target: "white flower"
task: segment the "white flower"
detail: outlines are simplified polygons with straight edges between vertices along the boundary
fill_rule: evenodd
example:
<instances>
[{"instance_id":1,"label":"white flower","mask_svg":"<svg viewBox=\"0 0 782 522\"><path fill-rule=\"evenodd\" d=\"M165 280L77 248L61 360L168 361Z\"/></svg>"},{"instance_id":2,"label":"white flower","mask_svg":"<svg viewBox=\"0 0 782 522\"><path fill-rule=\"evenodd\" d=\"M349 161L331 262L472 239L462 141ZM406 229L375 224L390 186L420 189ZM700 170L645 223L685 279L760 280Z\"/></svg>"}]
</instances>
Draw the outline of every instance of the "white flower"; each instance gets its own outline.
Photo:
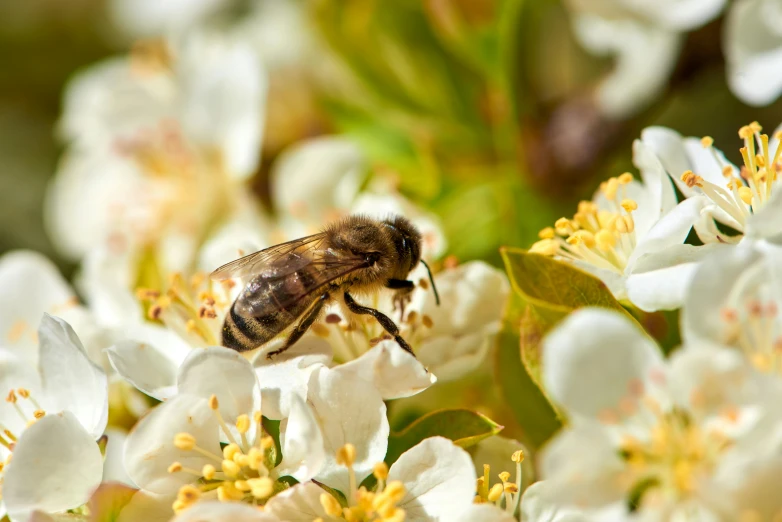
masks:
<instances>
[{"instance_id":1,"label":"white flower","mask_svg":"<svg viewBox=\"0 0 782 522\"><path fill-rule=\"evenodd\" d=\"M620 503L616 503L607 507L598 509L580 509L571 505L563 506L557 502L557 485L551 481L540 481L533 484L526 489L521 500L521 520L527 522L617 522L626 520L626 508Z\"/></svg>"},{"instance_id":2,"label":"white flower","mask_svg":"<svg viewBox=\"0 0 782 522\"><path fill-rule=\"evenodd\" d=\"M285 522L274 515L261 510L257 507L252 507L246 504L230 502L204 501L196 504L175 517L171 522Z\"/></svg>"},{"instance_id":3,"label":"white flower","mask_svg":"<svg viewBox=\"0 0 782 522\"><path fill-rule=\"evenodd\" d=\"M780 349L782 345L782 322L779 311L782 306L782 247L765 243L744 243L734 248L705 258L694 275L683 306L681 324L683 341L694 346L715 347L734 347L741 353L760 371L782 377L782 363Z\"/></svg>"},{"instance_id":4,"label":"white flower","mask_svg":"<svg viewBox=\"0 0 782 522\"><path fill-rule=\"evenodd\" d=\"M40 343L38 367L5 348L0 348L0 389L8 390L5 401L0 406L0 463L0 481L2 485L2 500L0 511L8 513L12 521L25 521L34 510L55 513L78 507L86 502L102 478L102 456L95 440L102 435L108 419L108 387L106 375L88 357L80 341L69 325L61 319L44 314L38 333Z\"/></svg>"},{"instance_id":5,"label":"white flower","mask_svg":"<svg viewBox=\"0 0 782 522\"><path fill-rule=\"evenodd\" d=\"M463 513L471 508L475 491L476 475L469 455L450 441L441 437L432 437L425 440L402 454L390 469L381 464L375 467L375 475L380 485L376 492L358 491L357 486L367 473L356 470L349 449L343 449L340 454L351 477L349 488L339 489L344 493L348 503L348 508L355 516L351 520L375 520L373 510L366 510L366 506L384 506L386 519L414 522L457 520ZM318 517L329 521L342 520L342 511L337 500L314 483L310 482L296 485L272 498L266 505L265 511L289 522L309 522ZM505 520L499 516L485 520Z\"/></svg>"},{"instance_id":6,"label":"white flower","mask_svg":"<svg viewBox=\"0 0 782 522\"><path fill-rule=\"evenodd\" d=\"M31 251L18 250L7 253L0 257L0 311L0 346L13 351L17 356L27 358L34 366L38 359L38 339L36 328L43 313L47 313L61 317L74 327L91 358L96 361L101 361L102 357L100 351L110 343L109 332L102 328L93 314L81 304L73 291L53 263L41 254Z\"/></svg>"},{"instance_id":7,"label":"white flower","mask_svg":"<svg viewBox=\"0 0 782 522\"><path fill-rule=\"evenodd\" d=\"M133 263L157 261L169 270L190 267L197 248L213 225L246 207L240 184L253 174L258 162L262 136L265 80L251 52L243 45L200 34L193 34L157 47L141 48L129 57L114 59L97 65L77 76L66 92L60 129L69 146L50 189L46 210L50 234L62 251L77 260L98 245L130 256Z\"/></svg>"},{"instance_id":8,"label":"white flower","mask_svg":"<svg viewBox=\"0 0 782 522\"><path fill-rule=\"evenodd\" d=\"M132 37L151 38L169 35L179 35L195 29L217 31L250 44L266 65L275 68L303 62L313 50L312 28L307 24L305 5L295 0L264 0L254 1L246 5L239 0L171 0L164 2L153 0L111 0L108 5L112 20L120 29Z\"/></svg>"},{"instance_id":9,"label":"white flower","mask_svg":"<svg viewBox=\"0 0 782 522\"><path fill-rule=\"evenodd\" d=\"M775 132L773 138L761 133L762 128L756 121L738 130L745 144L740 150L745 162L740 169L728 162L722 152L715 148L711 138L684 138L673 130L661 127L651 127L644 130L634 149L634 160L645 174L667 172L688 200L700 200L704 203L699 220L695 224L695 229L703 243L736 243L744 237L773 239L782 233L782 199L778 178L780 163L779 131ZM718 228L716 222L729 227L739 234Z\"/></svg>"},{"instance_id":10,"label":"white flower","mask_svg":"<svg viewBox=\"0 0 782 522\"><path fill-rule=\"evenodd\" d=\"M716 17L724 6L726 0L668 0L648 2L633 0L569 0L566 4L572 13L575 35L587 50L598 55L611 55L616 57L614 70L603 80L596 93L597 102L607 116L616 117L628 116L648 105L664 88L676 62L682 42L682 33L695 29Z\"/></svg>"},{"instance_id":11,"label":"white flower","mask_svg":"<svg viewBox=\"0 0 782 522\"><path fill-rule=\"evenodd\" d=\"M216 347L195 351L188 356L178 373L176 394L140 421L128 438L125 454L126 466L131 479L145 491L170 497L177 512L202 499L208 500L261 502L285 487L277 479L289 475L302 483L314 478L333 487L348 487L348 472L333 461L337 448L351 442L356 449L355 469L367 474L385 454L389 430L382 399L370 384L345 377L327 368L320 368L312 372L305 400L292 396L288 414L281 424L280 449L283 458L277 463L274 443L261 426L261 390L255 373L247 360L232 350ZM221 450L220 441L229 443Z\"/></svg>"},{"instance_id":12,"label":"white flower","mask_svg":"<svg viewBox=\"0 0 782 522\"><path fill-rule=\"evenodd\" d=\"M541 474L548 480L553 501L559 505L601 509L619 503L626 509L631 503L638 515L672 520L689 512L732 520L738 519L742 509L739 493L749 484L762 482L759 469L779 451L778 433L779 419L775 401L764 402L764 385L752 369L735 352L682 348L666 363L654 343L620 314L598 309L583 309L572 314L544 340L543 379L548 392L570 417L570 426L548 443L541 457Z\"/></svg>"},{"instance_id":13,"label":"white flower","mask_svg":"<svg viewBox=\"0 0 782 522\"><path fill-rule=\"evenodd\" d=\"M540 232L541 239L530 248L530 252L556 256L571 262L601 279L617 299L626 300L645 311L676 308L681 305L685 288L697 260L706 250L683 244L699 214L702 200L685 201L677 205L672 185L663 172L643 168L638 162L644 182L637 182L629 172L602 183L592 201L582 201L573 219L560 218L554 228L547 228Z\"/></svg>"},{"instance_id":14,"label":"white flower","mask_svg":"<svg viewBox=\"0 0 782 522\"><path fill-rule=\"evenodd\" d=\"M726 59L728 84L735 95L743 101L751 105L760 106L767 105L777 99L782 91L782 75L780 69L782 61L782 3L778 0L739 0L733 2L727 14L723 45Z\"/></svg>"}]
</instances>

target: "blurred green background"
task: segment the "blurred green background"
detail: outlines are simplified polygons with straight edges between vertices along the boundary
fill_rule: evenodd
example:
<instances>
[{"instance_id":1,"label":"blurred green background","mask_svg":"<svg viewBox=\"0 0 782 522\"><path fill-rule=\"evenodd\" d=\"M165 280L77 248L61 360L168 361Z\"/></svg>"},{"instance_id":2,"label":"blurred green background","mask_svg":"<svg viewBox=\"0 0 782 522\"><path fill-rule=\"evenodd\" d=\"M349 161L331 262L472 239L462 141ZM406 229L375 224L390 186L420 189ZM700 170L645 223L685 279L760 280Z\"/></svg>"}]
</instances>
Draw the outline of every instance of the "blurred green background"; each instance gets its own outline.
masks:
<instances>
[{"instance_id":1,"label":"blurred green background","mask_svg":"<svg viewBox=\"0 0 782 522\"><path fill-rule=\"evenodd\" d=\"M278 114L268 116L263 165L254 184L262 200L268 195L265 178L276 155L288 143L327 131L352 135L366 151L376 172L392 173L404 193L442 216L453 254L461 258L485 258L499 265L499 245L529 246L539 229L563 214L572 215L576 200L589 196L599 180L631 169L631 142L648 125L667 125L686 135L711 135L732 161L739 161L737 128L753 120L773 129L782 118L782 101L763 108L751 108L738 101L727 89L720 37L723 22L720 18L688 34L667 91L650 107L626 120L609 120L600 115L589 96L612 62L588 55L574 42L566 8L555 0L402 0L394 2L321 0L304 4L316 30L318 45L341 64L324 77L303 73L293 77L301 89L276 88L273 77L269 103ZM34 2L0 1L0 253L16 248L33 248L54 258L67 274L74 268L55 253L43 228L42 209L45 188L55 172L62 145L54 132L64 86L75 71L109 55L128 52L130 41L115 31L103 0L38 0ZM285 107L298 111L292 124Z\"/></svg>"}]
</instances>

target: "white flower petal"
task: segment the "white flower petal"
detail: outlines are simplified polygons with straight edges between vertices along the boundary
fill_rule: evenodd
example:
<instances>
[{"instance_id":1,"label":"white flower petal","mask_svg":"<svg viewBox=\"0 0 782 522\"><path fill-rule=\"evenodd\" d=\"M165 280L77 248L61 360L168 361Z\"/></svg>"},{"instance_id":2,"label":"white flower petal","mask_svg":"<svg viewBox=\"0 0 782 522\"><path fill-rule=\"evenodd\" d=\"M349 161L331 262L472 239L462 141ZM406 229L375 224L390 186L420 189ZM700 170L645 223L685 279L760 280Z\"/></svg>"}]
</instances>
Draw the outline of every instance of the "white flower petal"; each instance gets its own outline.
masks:
<instances>
[{"instance_id":1,"label":"white flower petal","mask_svg":"<svg viewBox=\"0 0 782 522\"><path fill-rule=\"evenodd\" d=\"M712 342L720 345L726 326L720 312L728 304L728 300L740 276L759 259L760 254L748 244L741 244L721 250L719 254L710 256L702 261L693 276L681 311L681 328L682 338L687 342Z\"/></svg>"},{"instance_id":2,"label":"white flower petal","mask_svg":"<svg viewBox=\"0 0 782 522\"><path fill-rule=\"evenodd\" d=\"M616 56L616 64L614 69L598 88L597 102L606 115L617 118L631 115L653 100L666 85L680 48L681 40L677 33L668 29L626 18L622 19L611 19L585 14L575 17L574 24L575 34L584 47L597 54L610 54Z\"/></svg>"},{"instance_id":3,"label":"white flower petal","mask_svg":"<svg viewBox=\"0 0 782 522\"><path fill-rule=\"evenodd\" d=\"M128 432L114 427L108 427L106 430L107 439L103 467L103 482L111 481L120 483L135 487L136 485L129 476L125 468L124 459L124 450Z\"/></svg>"},{"instance_id":4,"label":"white flower petal","mask_svg":"<svg viewBox=\"0 0 782 522\"><path fill-rule=\"evenodd\" d=\"M605 429L593 422L583 422L561 432L552 439L542 451L539 462L541 476L551 485L551 501L560 505L575 505L585 507L598 507L605 506L622 499L625 493L621 479L622 474L625 470L625 464L621 459L616 448ZM584 447L590 448L586 453Z\"/></svg>"},{"instance_id":5,"label":"white flower petal","mask_svg":"<svg viewBox=\"0 0 782 522\"><path fill-rule=\"evenodd\" d=\"M702 197L693 197L685 200L680 203L653 225L647 234L638 240L638 243L627 263L628 268L633 272L636 261L646 254L657 252L669 247L682 244L685 240L693 226L699 218L700 214L706 203L706 199Z\"/></svg>"},{"instance_id":6,"label":"white flower petal","mask_svg":"<svg viewBox=\"0 0 782 522\"><path fill-rule=\"evenodd\" d=\"M326 462L322 470L316 477L320 482L344 492L349 491L348 469L336 463L336 452L348 442L356 447L356 460L353 467L357 476L362 478L369 474L375 465L385 457L388 442L389 426L386 416L386 407L374 386L362 380L348 378L341 374L322 366L312 373L309 384L308 400L321 427L325 444Z\"/></svg>"},{"instance_id":7,"label":"white flower petal","mask_svg":"<svg viewBox=\"0 0 782 522\"><path fill-rule=\"evenodd\" d=\"M442 382L452 381L461 378L479 366L485 359L496 337L492 334L481 332L459 336L440 336L424 341L419 346L414 348L420 361Z\"/></svg>"},{"instance_id":8,"label":"white flower petal","mask_svg":"<svg viewBox=\"0 0 782 522\"><path fill-rule=\"evenodd\" d=\"M441 437L430 437L403 453L389 470L388 481L401 481L405 488L405 496L397 505L406 512L406 521L413 522L444 520L452 520L471 505L474 496L476 476L472 461L468 453L448 439Z\"/></svg>"},{"instance_id":9,"label":"white flower petal","mask_svg":"<svg viewBox=\"0 0 782 522\"><path fill-rule=\"evenodd\" d=\"M659 217L672 209L677 203L676 196L671 179L657 155L648 142L649 139L655 139L654 131L647 137L643 134L651 129L647 128L641 133L644 138L635 140L633 144L633 163L640 171L645 189L652 194L651 201L657 206L652 209L655 215Z\"/></svg>"},{"instance_id":10,"label":"white flower petal","mask_svg":"<svg viewBox=\"0 0 782 522\"><path fill-rule=\"evenodd\" d=\"M271 177L272 198L279 210L282 217L282 226L290 237L300 237L315 232L310 227L319 226L346 212L357 194L363 179L366 159L356 143L343 137L325 136L304 141L293 147L289 147L276 161ZM318 172L317 176L313 176L313 172Z\"/></svg>"},{"instance_id":11,"label":"white flower petal","mask_svg":"<svg viewBox=\"0 0 782 522\"><path fill-rule=\"evenodd\" d=\"M73 305L74 294L53 263L40 254L30 251L13 251L0 257L0 286L3 290L0 301L0 338L5 346L14 346L18 344L21 352L29 352L24 355L36 361L37 343L35 328L44 312L53 313L61 312Z\"/></svg>"},{"instance_id":12,"label":"white flower petal","mask_svg":"<svg viewBox=\"0 0 782 522\"><path fill-rule=\"evenodd\" d=\"M727 67L728 83L733 93L743 101L753 106L763 106L772 102L782 93L782 75L779 71L782 66L782 37L774 27L772 23L768 23L762 5L772 3L761 0L744 0L734 2L726 17L724 41L724 49Z\"/></svg>"},{"instance_id":13,"label":"white flower petal","mask_svg":"<svg viewBox=\"0 0 782 522\"><path fill-rule=\"evenodd\" d=\"M178 392L208 399L214 394L218 398L220 412L226 423L233 428L237 417L243 414L252 415L252 413L261 409L261 398L257 378L249 361L236 351L220 347L193 350L180 368L177 378ZM234 435L238 437L238 431Z\"/></svg>"},{"instance_id":14,"label":"white flower petal","mask_svg":"<svg viewBox=\"0 0 782 522\"><path fill-rule=\"evenodd\" d=\"M778 184L776 189L772 194L768 201L758 211L747 218L745 230L745 237L759 239L770 239L778 240L782 230L782 192Z\"/></svg>"},{"instance_id":15,"label":"white flower petal","mask_svg":"<svg viewBox=\"0 0 782 522\"><path fill-rule=\"evenodd\" d=\"M59 318L44 314L39 328L41 381L46 400L46 407L55 412L67 410L73 413L79 420L84 428L96 439L102 435L108 420L108 380L102 369L90 361L79 339L69 324Z\"/></svg>"},{"instance_id":16,"label":"white flower petal","mask_svg":"<svg viewBox=\"0 0 782 522\"><path fill-rule=\"evenodd\" d=\"M465 508L452 519L453 522L514 522L517 520L507 512L491 504L473 504Z\"/></svg>"},{"instance_id":17,"label":"white flower petal","mask_svg":"<svg viewBox=\"0 0 782 522\"><path fill-rule=\"evenodd\" d=\"M221 5L226 4L225 0L169 0L163 3L156 0L111 0L108 4L110 14L114 23L124 31L135 37L157 37L174 29L180 29L193 26L200 18L205 17L217 10Z\"/></svg>"},{"instance_id":18,"label":"white flower petal","mask_svg":"<svg viewBox=\"0 0 782 522\"><path fill-rule=\"evenodd\" d=\"M551 480L547 480L534 483L525 490L521 502L521 519L525 522L627 522L627 510L621 501L601 509L579 509L574 506L564 506L561 502L557 502L559 484Z\"/></svg>"},{"instance_id":19,"label":"white flower petal","mask_svg":"<svg viewBox=\"0 0 782 522\"><path fill-rule=\"evenodd\" d=\"M202 501L198 502L175 517L171 522L284 522L284 521L265 511L261 511L257 508L241 502L222 502L214 500L215 501Z\"/></svg>"},{"instance_id":20,"label":"white flower petal","mask_svg":"<svg viewBox=\"0 0 782 522\"><path fill-rule=\"evenodd\" d=\"M543 341L543 378L547 391L554 400L563 405L570 414L594 418L606 409L616 408L621 399L628 397L632 384L644 384L649 380L651 372L661 368L662 360L658 347L627 318L616 312L594 308L588 308L575 311L551 331Z\"/></svg>"},{"instance_id":21,"label":"white flower petal","mask_svg":"<svg viewBox=\"0 0 782 522\"><path fill-rule=\"evenodd\" d=\"M112 366L117 373L139 390L152 397L162 400L172 397L176 392L176 375L178 368L172 361L160 353L157 348L145 342L131 341L122 341L106 350L107 354Z\"/></svg>"},{"instance_id":22,"label":"white flower petal","mask_svg":"<svg viewBox=\"0 0 782 522\"><path fill-rule=\"evenodd\" d=\"M184 41L176 63L179 80L182 85L182 125L192 141L206 148L215 147L221 152L228 174L237 179L245 179L252 175L258 163L262 138L265 103L264 99L267 89L266 78L251 47L238 42L203 34L191 34Z\"/></svg>"},{"instance_id":23,"label":"white flower petal","mask_svg":"<svg viewBox=\"0 0 782 522\"><path fill-rule=\"evenodd\" d=\"M342 374L349 378L361 379L374 385L380 393L383 399L387 400L412 396L424 390L435 383L437 379L434 374L428 372L419 360L414 356L402 349L395 341L385 340L363 354L358 358L336 367L334 371Z\"/></svg>"},{"instance_id":24,"label":"white flower petal","mask_svg":"<svg viewBox=\"0 0 782 522\"><path fill-rule=\"evenodd\" d=\"M319 473L325 462L326 458L322 433L311 409L300 397L292 395L290 416L282 422L280 429L280 442L283 459L273 472L278 476L292 476L300 482L308 481Z\"/></svg>"},{"instance_id":25,"label":"white flower petal","mask_svg":"<svg viewBox=\"0 0 782 522\"><path fill-rule=\"evenodd\" d=\"M139 421L129 435L125 447L125 467L131 479L142 488L161 495L175 492L181 485L192 482L195 477L187 473L168 473L168 467L175 462L180 462L183 466L198 470L208 463L218 467L219 460L211 459L193 451L180 450L173 445L175 434L186 432L194 436L198 446L222 459L218 436L219 429L216 417L203 398L179 394L153 409L150 413Z\"/></svg>"},{"instance_id":26,"label":"white flower petal","mask_svg":"<svg viewBox=\"0 0 782 522\"><path fill-rule=\"evenodd\" d=\"M87 502L92 492L100 483L102 474L102 459L100 451L91 434L84 430L78 419L68 411L45 416L28 428L19 439L13 453L13 459L4 470L3 499L11 518L22 518L33 511L56 512L77 507Z\"/></svg>"},{"instance_id":27,"label":"white flower petal","mask_svg":"<svg viewBox=\"0 0 782 522\"><path fill-rule=\"evenodd\" d=\"M275 420L286 418L289 414L293 394L306 400L308 384L312 371L322 366L329 364L331 360L332 350L328 342L313 335L305 335L293 347L278 355L272 360L267 359L266 354L270 348L260 351L253 361L253 365L261 387L262 393L263 412L266 417Z\"/></svg>"},{"instance_id":28,"label":"white flower petal","mask_svg":"<svg viewBox=\"0 0 782 522\"><path fill-rule=\"evenodd\" d=\"M34 398L43 396L39 373L31 362L13 350L0 347L0 390L7 392L13 389L26 388ZM26 426L26 421L21 419L12 404L3 400L0 404L0 417L5 428L17 434L24 430ZM31 414L33 405L29 403L22 408Z\"/></svg>"},{"instance_id":29,"label":"white flower petal","mask_svg":"<svg viewBox=\"0 0 782 522\"><path fill-rule=\"evenodd\" d=\"M628 276L626 282L629 299L635 305L645 311L669 310L681 307L687 295L690 282L699 265L699 261L713 252L731 250L727 245L717 244L698 246L680 244L668 247L663 250L645 255L636 262L633 273Z\"/></svg>"},{"instance_id":30,"label":"white flower petal","mask_svg":"<svg viewBox=\"0 0 782 522\"><path fill-rule=\"evenodd\" d=\"M312 482L306 482L294 486L272 497L265 505L264 511L288 522L310 522L319 517L325 520L337 520L326 513L320 502L320 497L325 491Z\"/></svg>"},{"instance_id":31,"label":"white flower petal","mask_svg":"<svg viewBox=\"0 0 782 522\"><path fill-rule=\"evenodd\" d=\"M643 173L648 169L655 169L658 163L662 166L680 191L687 197L694 195L695 191L679 179L685 171L693 169L684 146L684 138L676 131L660 126L652 126L644 129L641 134L640 147L634 147L634 161L636 165Z\"/></svg>"}]
</instances>

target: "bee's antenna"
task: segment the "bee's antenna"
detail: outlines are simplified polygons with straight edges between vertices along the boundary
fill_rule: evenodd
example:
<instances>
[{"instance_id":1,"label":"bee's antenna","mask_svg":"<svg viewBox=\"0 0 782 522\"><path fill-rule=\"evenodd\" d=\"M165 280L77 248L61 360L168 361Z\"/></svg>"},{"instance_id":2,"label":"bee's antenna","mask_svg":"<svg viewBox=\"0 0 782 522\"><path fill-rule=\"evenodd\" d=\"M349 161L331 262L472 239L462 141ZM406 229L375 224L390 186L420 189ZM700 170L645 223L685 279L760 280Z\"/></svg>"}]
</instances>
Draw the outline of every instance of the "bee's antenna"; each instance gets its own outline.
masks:
<instances>
[{"instance_id":1,"label":"bee's antenna","mask_svg":"<svg viewBox=\"0 0 782 522\"><path fill-rule=\"evenodd\" d=\"M422 259L421 258L421 263L426 267L432 287L435 297L436 303L439 307L440 303L440 300L439 295L434 282L432 273L430 268L428 264Z\"/></svg>"}]
</instances>

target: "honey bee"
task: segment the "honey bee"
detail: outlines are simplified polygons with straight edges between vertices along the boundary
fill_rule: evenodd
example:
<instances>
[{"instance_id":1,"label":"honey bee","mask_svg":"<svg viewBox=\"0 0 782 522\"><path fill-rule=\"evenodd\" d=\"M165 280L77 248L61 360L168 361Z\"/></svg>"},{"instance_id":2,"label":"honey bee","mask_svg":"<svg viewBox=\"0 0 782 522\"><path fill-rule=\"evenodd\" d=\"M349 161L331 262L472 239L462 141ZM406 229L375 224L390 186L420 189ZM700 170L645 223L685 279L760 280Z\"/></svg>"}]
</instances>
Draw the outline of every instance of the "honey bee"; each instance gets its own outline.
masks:
<instances>
[{"instance_id":1,"label":"honey bee","mask_svg":"<svg viewBox=\"0 0 782 522\"><path fill-rule=\"evenodd\" d=\"M386 288L395 290L394 303L402 310L416 284L406 278L419 262L426 266L438 306L439 299L429 267L421 258L422 235L413 224L403 216L393 216L380 220L361 215L353 215L327 226L319 233L277 245L243 257L216 269L211 276L215 281L238 277L245 285L231 307L225 319L222 331L222 345L241 352L258 348L292 327L281 347L267 354L267 358L282 353L298 341L317 319L327 304L339 300L354 314L371 315L402 348L413 354L409 344L401 337L398 327L391 318L379 311L356 302L351 292L366 294Z\"/></svg>"}]
</instances>

